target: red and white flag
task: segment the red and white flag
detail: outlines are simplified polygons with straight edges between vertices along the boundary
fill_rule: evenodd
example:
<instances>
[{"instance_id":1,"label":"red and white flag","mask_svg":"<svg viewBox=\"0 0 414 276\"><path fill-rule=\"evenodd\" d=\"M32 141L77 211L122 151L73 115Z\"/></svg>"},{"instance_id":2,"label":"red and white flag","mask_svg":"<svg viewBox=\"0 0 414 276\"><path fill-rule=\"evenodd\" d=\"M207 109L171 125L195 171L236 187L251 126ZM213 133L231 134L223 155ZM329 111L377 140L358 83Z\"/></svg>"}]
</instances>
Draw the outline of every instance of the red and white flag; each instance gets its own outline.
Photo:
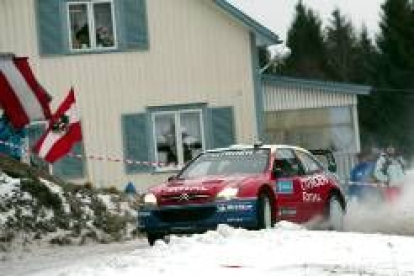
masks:
<instances>
[{"instance_id":1,"label":"red and white flag","mask_svg":"<svg viewBox=\"0 0 414 276\"><path fill-rule=\"evenodd\" d=\"M47 130L39 140L34 147L34 152L38 154L42 158L48 162L52 163L68 154L72 148L74 144L82 140L81 127L79 118L77 112L75 101L75 97L73 89L71 89L68 95L52 117Z\"/></svg>"},{"instance_id":2,"label":"red and white flag","mask_svg":"<svg viewBox=\"0 0 414 276\"><path fill-rule=\"evenodd\" d=\"M38 83L28 63L28 58L24 57L17 58L13 57L0 58L0 104L11 123L14 128L21 129L31 121L46 120L50 118L51 114L49 106L50 97Z\"/></svg>"}]
</instances>

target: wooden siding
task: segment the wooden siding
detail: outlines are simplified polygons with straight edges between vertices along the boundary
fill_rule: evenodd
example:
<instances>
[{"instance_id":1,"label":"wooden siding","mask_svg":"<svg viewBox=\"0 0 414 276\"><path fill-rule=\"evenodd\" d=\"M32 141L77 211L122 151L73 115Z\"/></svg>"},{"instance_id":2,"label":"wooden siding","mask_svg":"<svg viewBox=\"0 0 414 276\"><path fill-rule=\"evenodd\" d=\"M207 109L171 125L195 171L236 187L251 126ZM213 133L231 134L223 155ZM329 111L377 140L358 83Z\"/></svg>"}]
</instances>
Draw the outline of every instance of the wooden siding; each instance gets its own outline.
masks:
<instances>
[{"instance_id":1,"label":"wooden siding","mask_svg":"<svg viewBox=\"0 0 414 276\"><path fill-rule=\"evenodd\" d=\"M123 149L121 130L121 114L144 112L146 107L179 104L204 102L211 106L234 106L236 135L238 143L252 143L255 135L255 121L254 100L249 31L208 0L148 0L147 5L149 44L149 50L138 51L71 55L48 57L39 57L35 9L33 0L0 0L0 52L12 52L20 56L28 56L35 73L39 80L54 99L52 105L56 107L72 85L75 89L81 115L85 147L85 153L113 157L122 157ZM146 174L126 175L123 164L88 160L87 171L90 181L97 186L119 186L131 181L144 188L166 177L160 174L152 175Z\"/></svg>"},{"instance_id":2,"label":"wooden siding","mask_svg":"<svg viewBox=\"0 0 414 276\"><path fill-rule=\"evenodd\" d=\"M324 91L317 89L301 88L297 86L280 86L265 84L264 89L264 111L276 111L298 109L310 108L331 107L338 106L357 105L357 96L354 94L346 94L333 91Z\"/></svg>"}]
</instances>

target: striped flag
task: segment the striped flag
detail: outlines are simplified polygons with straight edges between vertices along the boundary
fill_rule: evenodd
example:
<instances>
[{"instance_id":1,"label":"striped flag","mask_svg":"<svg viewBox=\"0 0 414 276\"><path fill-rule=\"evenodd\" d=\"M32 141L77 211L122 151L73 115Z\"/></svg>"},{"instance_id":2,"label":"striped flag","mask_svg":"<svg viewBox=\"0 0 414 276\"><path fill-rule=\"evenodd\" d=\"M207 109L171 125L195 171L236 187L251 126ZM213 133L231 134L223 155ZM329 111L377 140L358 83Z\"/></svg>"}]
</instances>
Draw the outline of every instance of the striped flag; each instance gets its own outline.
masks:
<instances>
[{"instance_id":1,"label":"striped flag","mask_svg":"<svg viewBox=\"0 0 414 276\"><path fill-rule=\"evenodd\" d=\"M17 58L12 56L8 57L0 58L0 104L15 129L20 129L32 121L48 120L51 116L49 105L50 97L39 84L33 74L28 62L28 58L24 57Z\"/></svg>"},{"instance_id":2,"label":"striped flag","mask_svg":"<svg viewBox=\"0 0 414 276\"><path fill-rule=\"evenodd\" d=\"M81 127L79 118L77 112L74 92L72 88L68 95L57 110L53 116L46 131L35 145L34 148L34 152L38 154L38 156L50 163L52 163L63 157L70 152L73 146L78 142L82 140Z\"/></svg>"}]
</instances>

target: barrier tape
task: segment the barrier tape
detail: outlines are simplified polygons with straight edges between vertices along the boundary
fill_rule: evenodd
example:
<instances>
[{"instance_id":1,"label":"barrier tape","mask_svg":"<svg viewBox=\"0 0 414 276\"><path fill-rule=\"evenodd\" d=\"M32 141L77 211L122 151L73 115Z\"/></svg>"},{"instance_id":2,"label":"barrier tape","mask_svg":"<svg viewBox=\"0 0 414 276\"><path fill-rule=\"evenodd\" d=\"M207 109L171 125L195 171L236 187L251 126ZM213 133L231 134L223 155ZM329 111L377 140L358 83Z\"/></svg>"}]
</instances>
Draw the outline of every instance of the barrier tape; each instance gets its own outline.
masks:
<instances>
[{"instance_id":1,"label":"barrier tape","mask_svg":"<svg viewBox=\"0 0 414 276\"><path fill-rule=\"evenodd\" d=\"M78 154L70 153L66 155L73 158L82 159L88 159L98 161L105 161L118 163L122 163L148 166L153 167L161 167L170 166L166 163L162 162L138 161L129 159L123 159L119 158L109 157L94 155L88 155L86 156ZM20 149L25 153L29 154L31 153L30 149L25 149L22 147L9 142L1 141L0 139L0 144L1 144L14 149Z\"/></svg>"}]
</instances>

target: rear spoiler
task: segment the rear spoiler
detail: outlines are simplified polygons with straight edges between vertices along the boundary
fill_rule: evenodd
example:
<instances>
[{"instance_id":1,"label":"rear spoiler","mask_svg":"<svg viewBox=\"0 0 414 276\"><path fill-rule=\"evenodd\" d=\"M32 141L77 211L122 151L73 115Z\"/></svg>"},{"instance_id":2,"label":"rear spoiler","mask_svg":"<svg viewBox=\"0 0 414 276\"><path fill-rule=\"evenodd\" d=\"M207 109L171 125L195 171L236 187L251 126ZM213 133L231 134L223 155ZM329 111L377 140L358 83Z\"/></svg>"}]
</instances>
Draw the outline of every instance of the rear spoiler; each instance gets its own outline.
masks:
<instances>
[{"instance_id":1,"label":"rear spoiler","mask_svg":"<svg viewBox=\"0 0 414 276\"><path fill-rule=\"evenodd\" d=\"M316 156L321 156L325 158L326 158L328 169L328 170L332 172L336 172L337 170L337 166L335 158L331 150L327 149L313 149L309 150L309 152Z\"/></svg>"}]
</instances>

